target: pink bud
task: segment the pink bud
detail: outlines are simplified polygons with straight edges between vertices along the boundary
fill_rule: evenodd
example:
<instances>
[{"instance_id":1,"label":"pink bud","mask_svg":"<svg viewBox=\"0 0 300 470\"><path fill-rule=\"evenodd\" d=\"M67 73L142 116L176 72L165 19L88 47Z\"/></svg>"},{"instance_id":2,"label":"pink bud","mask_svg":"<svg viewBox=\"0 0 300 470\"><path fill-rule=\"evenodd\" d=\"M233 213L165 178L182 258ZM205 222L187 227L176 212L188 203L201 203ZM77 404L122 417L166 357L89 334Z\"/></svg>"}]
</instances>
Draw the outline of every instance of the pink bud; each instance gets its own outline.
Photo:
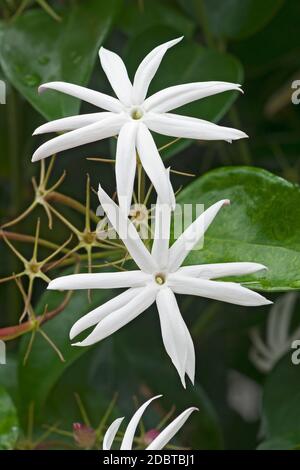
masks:
<instances>
[{"instance_id":1,"label":"pink bud","mask_svg":"<svg viewBox=\"0 0 300 470\"><path fill-rule=\"evenodd\" d=\"M89 449L93 447L96 441L96 434L95 430L88 426L84 424L80 423L73 423L73 433L74 439L77 444L80 448Z\"/></svg>"},{"instance_id":2,"label":"pink bud","mask_svg":"<svg viewBox=\"0 0 300 470\"><path fill-rule=\"evenodd\" d=\"M146 445L148 445L159 435L159 431L155 429L150 429L152 430L147 431L144 436L144 441Z\"/></svg>"}]
</instances>

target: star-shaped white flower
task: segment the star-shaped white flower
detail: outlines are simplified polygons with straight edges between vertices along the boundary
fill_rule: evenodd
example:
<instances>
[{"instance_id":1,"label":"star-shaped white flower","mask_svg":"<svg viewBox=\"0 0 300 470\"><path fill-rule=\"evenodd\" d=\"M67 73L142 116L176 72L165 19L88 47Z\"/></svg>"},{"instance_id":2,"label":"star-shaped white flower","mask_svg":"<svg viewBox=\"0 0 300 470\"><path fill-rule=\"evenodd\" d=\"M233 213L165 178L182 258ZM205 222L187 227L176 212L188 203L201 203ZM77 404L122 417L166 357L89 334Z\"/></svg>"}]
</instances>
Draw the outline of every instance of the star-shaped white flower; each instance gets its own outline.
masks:
<instances>
[{"instance_id":1,"label":"star-shaped white flower","mask_svg":"<svg viewBox=\"0 0 300 470\"><path fill-rule=\"evenodd\" d=\"M243 262L200 265L180 267L188 254L203 237L205 232L223 205L227 205L230 201L222 200L212 205L195 220L169 248L171 210L168 205L157 203L155 210L155 231L151 254L147 249L138 234L133 224L126 215L99 185L99 200L111 224L119 235L140 270L105 273L75 274L58 278L50 282L48 289L69 290L79 289L130 288L80 319L74 324L70 332L71 339L90 327L97 325L85 340L74 344L78 346L89 346L107 337L134 319L156 301L159 315L164 346L179 374L184 387L186 373L194 383L195 365L195 354L192 339L185 323L180 313L174 293L179 294L189 294L246 306L257 306L271 303L261 295L244 287L237 283L218 281L213 279L229 276L250 274L266 268L262 264Z\"/></svg>"},{"instance_id":2,"label":"star-shaped white flower","mask_svg":"<svg viewBox=\"0 0 300 470\"><path fill-rule=\"evenodd\" d=\"M146 450L161 450L175 435L185 423L193 411L198 411L198 409L194 407L190 407L183 412L175 419L147 446ZM134 437L138 424L141 419L143 414L150 403L154 400L161 397L163 395L159 395L152 398L145 403L135 412L126 429L121 445L120 450L132 450L132 448ZM103 440L103 450L110 450L116 435L124 418L123 417L115 420L107 430Z\"/></svg>"},{"instance_id":3,"label":"star-shaped white flower","mask_svg":"<svg viewBox=\"0 0 300 470\"><path fill-rule=\"evenodd\" d=\"M132 84L129 78L124 63L118 55L102 47L99 52L100 62L115 93L117 98L76 85L63 82L52 82L41 85L39 89L40 92L50 89L62 92L92 104L107 111L68 117L50 122L37 128L34 134L40 134L52 132L71 131L52 139L40 146L33 155L32 161L36 161L65 150L113 136L118 135L116 158L116 183L120 206L128 212L132 197L136 167L136 150L141 162L161 201L172 204L174 200L172 192L170 193L164 166L150 131L168 136L206 140L225 140L230 142L247 136L244 132L231 128L219 126L204 120L173 114L169 111L199 99L229 90L240 90L240 85L226 82L215 81L190 83L169 87L146 98L149 85L157 70L166 51L183 38L178 38L158 46L147 55L138 67Z\"/></svg>"}]
</instances>

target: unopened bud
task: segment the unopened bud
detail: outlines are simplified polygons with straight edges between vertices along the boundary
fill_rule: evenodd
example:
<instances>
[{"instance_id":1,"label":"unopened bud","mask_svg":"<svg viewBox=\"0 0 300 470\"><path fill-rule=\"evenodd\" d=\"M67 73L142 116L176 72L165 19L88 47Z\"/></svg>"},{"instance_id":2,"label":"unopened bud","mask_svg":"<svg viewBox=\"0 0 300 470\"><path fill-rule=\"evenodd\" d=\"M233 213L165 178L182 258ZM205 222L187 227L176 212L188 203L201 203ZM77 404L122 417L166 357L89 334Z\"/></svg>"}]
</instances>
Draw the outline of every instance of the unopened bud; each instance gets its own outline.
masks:
<instances>
[{"instance_id":1,"label":"unopened bud","mask_svg":"<svg viewBox=\"0 0 300 470\"><path fill-rule=\"evenodd\" d=\"M84 424L80 423L73 423L73 433L74 439L77 444L80 448L87 449L89 449L93 447L96 441L96 434L95 430L88 426Z\"/></svg>"}]
</instances>

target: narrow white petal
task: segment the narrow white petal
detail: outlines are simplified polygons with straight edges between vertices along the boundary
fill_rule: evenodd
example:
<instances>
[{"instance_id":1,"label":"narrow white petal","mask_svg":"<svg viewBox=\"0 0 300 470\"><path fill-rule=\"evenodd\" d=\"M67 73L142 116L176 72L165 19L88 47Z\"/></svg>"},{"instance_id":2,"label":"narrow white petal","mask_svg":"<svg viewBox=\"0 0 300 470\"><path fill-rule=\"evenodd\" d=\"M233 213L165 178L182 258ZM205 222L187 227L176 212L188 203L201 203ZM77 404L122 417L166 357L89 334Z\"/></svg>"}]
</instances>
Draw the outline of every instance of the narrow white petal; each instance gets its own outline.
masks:
<instances>
[{"instance_id":1,"label":"narrow white petal","mask_svg":"<svg viewBox=\"0 0 300 470\"><path fill-rule=\"evenodd\" d=\"M144 122L150 130L167 136L183 138L188 138L200 140L224 140L230 142L239 139L248 137L244 132L236 129L217 125L210 122L195 118L168 113L164 114L150 112L145 114Z\"/></svg>"},{"instance_id":2,"label":"narrow white petal","mask_svg":"<svg viewBox=\"0 0 300 470\"><path fill-rule=\"evenodd\" d=\"M185 367L186 373L190 379L193 385L194 385L195 377L195 350L192 338L190 333L185 323L184 321L184 323L186 334L186 341L187 353Z\"/></svg>"},{"instance_id":3,"label":"narrow white petal","mask_svg":"<svg viewBox=\"0 0 300 470\"><path fill-rule=\"evenodd\" d=\"M99 51L99 56L102 67L114 91L121 102L126 105L131 105L132 85L129 79L127 71L124 63L120 56L115 53L108 50L103 47L101 47Z\"/></svg>"},{"instance_id":4,"label":"narrow white petal","mask_svg":"<svg viewBox=\"0 0 300 470\"><path fill-rule=\"evenodd\" d=\"M239 84L225 82L209 81L207 82L199 82L183 84L169 87L154 94L145 100L144 107L146 111L151 111L159 113L163 113L182 106L193 101L230 90L242 91Z\"/></svg>"},{"instance_id":5,"label":"narrow white petal","mask_svg":"<svg viewBox=\"0 0 300 470\"><path fill-rule=\"evenodd\" d=\"M152 401L161 397L163 395L158 395L150 399L141 406L140 406L131 419L126 429L122 442L120 449L123 450L131 450L132 448L133 441L137 427L146 409Z\"/></svg>"},{"instance_id":6,"label":"narrow white petal","mask_svg":"<svg viewBox=\"0 0 300 470\"><path fill-rule=\"evenodd\" d=\"M186 387L185 383L186 363L188 347L187 347L186 327L182 317L174 294L171 289L166 287L159 290L157 294L156 301L159 314L162 335L164 346L174 365L177 370L184 388Z\"/></svg>"},{"instance_id":7,"label":"narrow white petal","mask_svg":"<svg viewBox=\"0 0 300 470\"><path fill-rule=\"evenodd\" d=\"M175 271L179 268L188 254L197 244L201 239L221 208L225 205L231 204L229 200L221 200L211 206L200 215L180 236L174 243L171 247L169 251L169 272Z\"/></svg>"},{"instance_id":8,"label":"narrow white petal","mask_svg":"<svg viewBox=\"0 0 300 470\"><path fill-rule=\"evenodd\" d=\"M110 222L124 243L132 257L141 270L151 273L157 270L157 264L143 243L136 229L126 215L105 192L99 184L98 196L101 204Z\"/></svg>"},{"instance_id":9,"label":"narrow white petal","mask_svg":"<svg viewBox=\"0 0 300 470\"><path fill-rule=\"evenodd\" d=\"M198 408L192 407L184 411L163 430L151 443L146 450L161 450L175 435L181 428L185 423L189 417L194 411L198 411Z\"/></svg>"},{"instance_id":10,"label":"narrow white petal","mask_svg":"<svg viewBox=\"0 0 300 470\"><path fill-rule=\"evenodd\" d=\"M108 315L124 306L129 302L140 292L142 288L129 288L124 292L117 296L111 299L102 305L96 308L90 312L79 319L72 327L69 335L71 340L85 330L93 326L98 323L102 320Z\"/></svg>"},{"instance_id":11,"label":"narrow white petal","mask_svg":"<svg viewBox=\"0 0 300 470\"><path fill-rule=\"evenodd\" d=\"M254 273L268 268L262 264L249 262L234 262L230 263L222 263L212 264L196 265L186 266L179 268L177 272L185 276L199 277L203 279L212 279L224 277L229 276L241 276Z\"/></svg>"},{"instance_id":12,"label":"narrow white petal","mask_svg":"<svg viewBox=\"0 0 300 470\"><path fill-rule=\"evenodd\" d=\"M156 260L161 270L166 269L168 264L169 246L170 233L171 213L171 206L168 204L161 204L158 197L155 208L155 215L154 238L151 254ZM169 168L167 171L168 177L170 176Z\"/></svg>"},{"instance_id":13,"label":"narrow white petal","mask_svg":"<svg viewBox=\"0 0 300 470\"><path fill-rule=\"evenodd\" d=\"M230 282L214 281L180 276L175 274L176 275L170 275L167 282L175 293L195 295L215 300L222 301L238 305L251 306L257 306L271 304L272 302L268 300L258 293L244 287L237 283Z\"/></svg>"},{"instance_id":14,"label":"narrow white petal","mask_svg":"<svg viewBox=\"0 0 300 470\"><path fill-rule=\"evenodd\" d=\"M151 51L143 60L139 66L134 77L132 97L134 104L141 104L144 100L147 94L148 89L151 82L164 56L168 49L176 44L182 40L182 36L173 40L167 42L158 46Z\"/></svg>"},{"instance_id":15,"label":"narrow white petal","mask_svg":"<svg viewBox=\"0 0 300 470\"><path fill-rule=\"evenodd\" d=\"M130 209L134 185L134 181L136 169L136 150L135 146L136 140L137 124L134 122L127 122L122 128L118 136L116 156L116 165L115 169L116 173L116 179L118 199L120 208L128 215Z\"/></svg>"},{"instance_id":16,"label":"narrow white petal","mask_svg":"<svg viewBox=\"0 0 300 470\"><path fill-rule=\"evenodd\" d=\"M45 91L50 89L58 91L69 95L89 103L95 106L99 107L108 111L117 112L121 112L123 109L122 104L115 98L97 91L93 90L77 85L65 82L51 82L43 84L39 87L39 93L43 93Z\"/></svg>"},{"instance_id":17,"label":"narrow white petal","mask_svg":"<svg viewBox=\"0 0 300 470\"><path fill-rule=\"evenodd\" d=\"M172 205L174 202L174 194L173 189L170 191L170 181L167 173L152 136L147 127L142 123L140 123L138 128L137 137L137 150L143 167L153 185L162 204L167 204Z\"/></svg>"},{"instance_id":18,"label":"narrow white petal","mask_svg":"<svg viewBox=\"0 0 300 470\"><path fill-rule=\"evenodd\" d=\"M113 443L115 437L124 418L124 417L116 419L111 425L110 425L105 434L103 440L103 450L110 450Z\"/></svg>"},{"instance_id":19,"label":"narrow white petal","mask_svg":"<svg viewBox=\"0 0 300 470\"><path fill-rule=\"evenodd\" d=\"M149 307L155 300L157 288L155 287L146 287L128 303L104 318L94 329L90 335L84 341L73 344L75 346L89 346L98 342L109 336L130 322Z\"/></svg>"},{"instance_id":20,"label":"narrow white petal","mask_svg":"<svg viewBox=\"0 0 300 470\"><path fill-rule=\"evenodd\" d=\"M53 132L58 132L74 130L100 121L108 117L112 117L114 113L106 112L102 112L98 113L92 113L80 115L72 116L60 119L54 120L48 123L44 124L39 127L34 131L33 135L35 135Z\"/></svg>"},{"instance_id":21,"label":"narrow white petal","mask_svg":"<svg viewBox=\"0 0 300 470\"><path fill-rule=\"evenodd\" d=\"M73 148L109 137L113 136L119 133L121 127L127 121L124 115L114 115L100 121L72 131L54 138L43 144L36 150L32 157L32 162L34 162L50 156L59 152Z\"/></svg>"},{"instance_id":22,"label":"narrow white petal","mask_svg":"<svg viewBox=\"0 0 300 470\"><path fill-rule=\"evenodd\" d=\"M90 273L76 274L64 276L55 279L50 282L47 289L52 290L69 290L92 289L101 289L135 287L139 287L144 285L151 280L151 276L138 270L132 271L94 273Z\"/></svg>"}]
</instances>

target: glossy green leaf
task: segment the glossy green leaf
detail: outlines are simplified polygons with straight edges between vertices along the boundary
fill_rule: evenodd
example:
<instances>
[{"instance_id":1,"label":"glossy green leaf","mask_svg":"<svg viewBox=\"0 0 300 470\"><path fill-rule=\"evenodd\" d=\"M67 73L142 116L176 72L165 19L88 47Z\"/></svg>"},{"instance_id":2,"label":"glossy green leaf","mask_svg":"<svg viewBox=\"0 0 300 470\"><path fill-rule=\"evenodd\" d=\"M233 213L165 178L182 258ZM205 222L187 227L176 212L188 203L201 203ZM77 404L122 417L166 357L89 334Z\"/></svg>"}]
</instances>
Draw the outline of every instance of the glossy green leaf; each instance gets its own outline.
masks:
<instances>
[{"instance_id":1,"label":"glossy green leaf","mask_svg":"<svg viewBox=\"0 0 300 470\"><path fill-rule=\"evenodd\" d=\"M167 52L150 86L148 95L170 86L184 83L213 80L237 83L242 83L243 77L242 65L231 55L208 49L192 41L184 39ZM141 60L152 48L165 41L178 37L178 32L167 28L155 27L133 38L129 42L125 61L132 77ZM174 112L216 122L220 120L228 110L238 95L238 92L226 92L217 95L202 99L177 109ZM191 141L184 140L164 151L162 156L167 157L190 145ZM155 136L158 146L162 146L173 139L171 137Z\"/></svg>"},{"instance_id":2,"label":"glossy green leaf","mask_svg":"<svg viewBox=\"0 0 300 470\"><path fill-rule=\"evenodd\" d=\"M224 38L238 39L250 36L264 27L278 11L282 4L283 0L251 0L183 0L179 0L182 7L192 15L197 18L201 25L203 20L202 5L204 3L204 11L207 19L208 27L215 37Z\"/></svg>"},{"instance_id":3,"label":"glossy green leaf","mask_svg":"<svg viewBox=\"0 0 300 470\"><path fill-rule=\"evenodd\" d=\"M238 278L240 281L255 289L269 291L282 291L300 288L300 187L261 169L248 167L228 167L214 170L199 178L179 194L177 201L181 204L185 203L194 204L203 204L207 207L220 199L231 199L231 205L222 209L205 235L204 245L203 249L193 250L186 261L187 264L245 261L259 262L267 266L269 270L249 277Z\"/></svg>"},{"instance_id":4,"label":"glossy green leaf","mask_svg":"<svg viewBox=\"0 0 300 470\"><path fill-rule=\"evenodd\" d=\"M35 409L40 410L52 388L59 378L73 362L89 349L85 348L72 347L69 337L69 331L76 320L97 306L105 302L109 297L109 291L94 291L92 295L92 303L88 302L87 292L75 292L67 306L57 317L42 327L45 332L60 351L66 362L61 362L56 353L41 335L37 333L27 364L23 366L23 359L27 350L29 339L29 335L23 338L19 354L19 388L22 399L20 405L20 414L23 419L27 416L29 404L33 401L35 404ZM36 310L37 313L42 313L46 304L49 310L56 308L61 302L63 298L61 293L56 292L46 291L42 296Z\"/></svg>"},{"instance_id":5,"label":"glossy green leaf","mask_svg":"<svg viewBox=\"0 0 300 470\"><path fill-rule=\"evenodd\" d=\"M14 405L12 400L4 388L1 385L0 390L0 450L10 450L14 448L16 441L18 437L18 419L16 409Z\"/></svg>"},{"instance_id":6,"label":"glossy green leaf","mask_svg":"<svg viewBox=\"0 0 300 470\"><path fill-rule=\"evenodd\" d=\"M119 5L119 1L101 2L94 0L85 0L85 2L78 2L71 8L66 8L62 10L63 22L56 22L46 13L40 9L33 9L20 16L16 21L7 24L1 23L0 34L0 63L7 77L23 96L47 119L52 119L78 113L81 101L63 95L59 93L49 92L39 97L36 89L42 82L57 81L67 81L81 85L87 85L94 65L99 46L102 44L112 23L113 18Z\"/></svg>"},{"instance_id":7,"label":"glossy green leaf","mask_svg":"<svg viewBox=\"0 0 300 470\"><path fill-rule=\"evenodd\" d=\"M263 411L265 422L266 433L267 441L276 441L281 440L281 447L284 440L286 445L294 448L300 445L300 436L299 427L300 411L299 407L300 393L300 384L299 365L292 364L292 353L295 351L292 349L275 367L267 378L264 389L263 402Z\"/></svg>"}]
</instances>

